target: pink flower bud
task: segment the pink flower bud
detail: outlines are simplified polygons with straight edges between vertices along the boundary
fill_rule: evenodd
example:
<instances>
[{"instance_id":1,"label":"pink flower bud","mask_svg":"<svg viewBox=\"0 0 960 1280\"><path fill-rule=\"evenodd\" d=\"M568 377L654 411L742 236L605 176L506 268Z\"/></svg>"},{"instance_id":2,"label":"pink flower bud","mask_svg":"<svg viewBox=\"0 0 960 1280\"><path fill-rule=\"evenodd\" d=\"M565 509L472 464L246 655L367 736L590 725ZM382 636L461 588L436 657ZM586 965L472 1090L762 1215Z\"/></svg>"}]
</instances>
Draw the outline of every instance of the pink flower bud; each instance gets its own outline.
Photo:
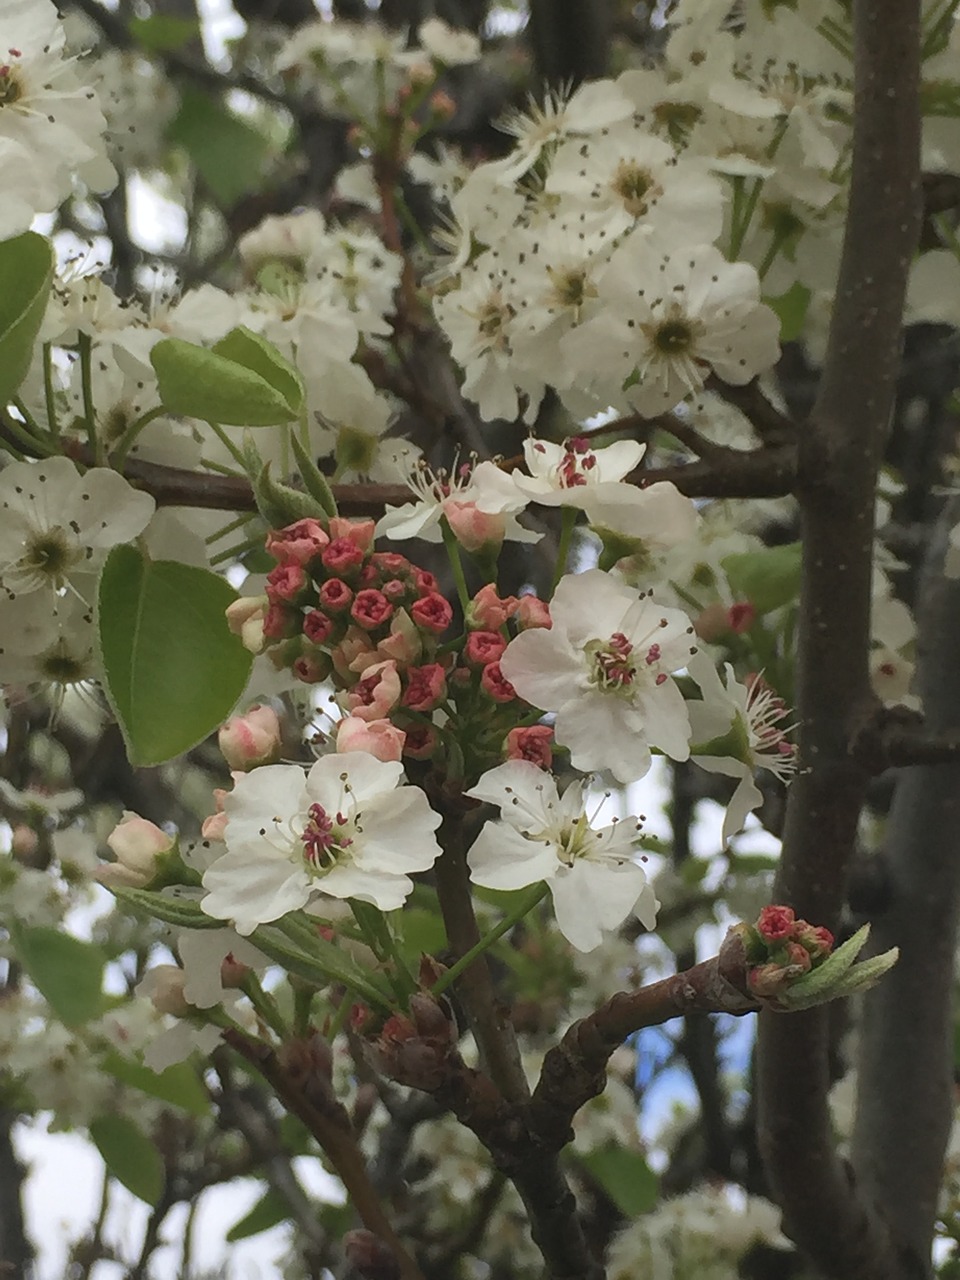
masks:
<instances>
[{"instance_id":1,"label":"pink flower bud","mask_svg":"<svg viewBox=\"0 0 960 1280\"><path fill-rule=\"evenodd\" d=\"M303 652L293 661L291 669L295 677L303 683L312 684L320 683L327 679L331 670L330 658L322 650L315 650L311 652Z\"/></svg>"},{"instance_id":2,"label":"pink flower bud","mask_svg":"<svg viewBox=\"0 0 960 1280\"><path fill-rule=\"evenodd\" d=\"M835 939L832 933L823 926L814 926L803 920L796 922L793 936L808 952L815 961L829 954L833 947Z\"/></svg>"},{"instance_id":3,"label":"pink flower bud","mask_svg":"<svg viewBox=\"0 0 960 1280\"><path fill-rule=\"evenodd\" d=\"M394 611L394 607L381 591L374 589L365 589L358 593L351 608L351 616L356 623L366 630L373 630L388 622Z\"/></svg>"},{"instance_id":4,"label":"pink flower bud","mask_svg":"<svg viewBox=\"0 0 960 1280\"><path fill-rule=\"evenodd\" d=\"M392 616L390 624L390 634L377 644L377 653L383 658L391 658L404 665L418 662L422 652L422 642L420 633L414 624L408 612L404 609L400 609Z\"/></svg>"},{"instance_id":5,"label":"pink flower bud","mask_svg":"<svg viewBox=\"0 0 960 1280\"><path fill-rule=\"evenodd\" d=\"M532 594L520 596L515 615L519 628L523 630L535 628L549 629L553 626L548 604Z\"/></svg>"},{"instance_id":6,"label":"pink flower bud","mask_svg":"<svg viewBox=\"0 0 960 1280\"><path fill-rule=\"evenodd\" d=\"M231 769L247 771L260 765L274 763L280 758L281 744L280 722L276 713L270 706L257 704L241 716L231 718L219 729L218 742L221 752Z\"/></svg>"},{"instance_id":7,"label":"pink flower bud","mask_svg":"<svg viewBox=\"0 0 960 1280\"><path fill-rule=\"evenodd\" d=\"M497 661L501 658L507 643L498 631L476 630L468 634L464 650L464 660L472 666L481 667L491 662Z\"/></svg>"},{"instance_id":8,"label":"pink flower bud","mask_svg":"<svg viewBox=\"0 0 960 1280\"><path fill-rule=\"evenodd\" d=\"M437 592L430 592L419 599L413 604L410 611L413 621L419 626L435 634L440 634L447 629L453 619L453 611L448 601Z\"/></svg>"},{"instance_id":9,"label":"pink flower bud","mask_svg":"<svg viewBox=\"0 0 960 1280\"><path fill-rule=\"evenodd\" d=\"M475 503L448 499L443 504L444 514L457 540L465 550L472 553L487 549L498 551L504 540L506 525L505 515L481 512Z\"/></svg>"},{"instance_id":10,"label":"pink flower bud","mask_svg":"<svg viewBox=\"0 0 960 1280\"><path fill-rule=\"evenodd\" d=\"M338 517L332 517L329 522L330 536L332 540L344 539L350 542L362 552L368 552L373 545L376 521L369 518L354 520Z\"/></svg>"},{"instance_id":11,"label":"pink flower bud","mask_svg":"<svg viewBox=\"0 0 960 1280\"><path fill-rule=\"evenodd\" d=\"M335 629L334 621L320 610L315 609L310 611L304 616L303 625L303 634L310 643L318 646L326 643Z\"/></svg>"},{"instance_id":12,"label":"pink flower bud","mask_svg":"<svg viewBox=\"0 0 960 1280\"><path fill-rule=\"evenodd\" d=\"M281 565L296 565L305 566L318 557L324 546L328 544L330 538L319 522L315 519L305 518L285 528L268 532L266 543L266 551Z\"/></svg>"},{"instance_id":13,"label":"pink flower bud","mask_svg":"<svg viewBox=\"0 0 960 1280\"><path fill-rule=\"evenodd\" d=\"M351 625L331 654L334 670L346 681L379 661L378 653L367 634Z\"/></svg>"},{"instance_id":14,"label":"pink flower bud","mask_svg":"<svg viewBox=\"0 0 960 1280\"><path fill-rule=\"evenodd\" d=\"M401 701L401 705L417 712L428 712L434 710L446 696L447 689L444 668L438 663L432 663L417 667L411 667L406 673L407 686L404 691Z\"/></svg>"},{"instance_id":15,"label":"pink flower bud","mask_svg":"<svg viewBox=\"0 0 960 1280\"><path fill-rule=\"evenodd\" d=\"M298 609L280 603L271 603L263 619L262 632L264 638L271 641L291 638L299 632L301 623L301 615Z\"/></svg>"},{"instance_id":16,"label":"pink flower bud","mask_svg":"<svg viewBox=\"0 0 960 1280\"><path fill-rule=\"evenodd\" d=\"M350 587L339 578L331 578L324 582L319 589L318 596L320 605L325 609L333 613L341 612L349 608L354 599L354 594Z\"/></svg>"},{"instance_id":17,"label":"pink flower bud","mask_svg":"<svg viewBox=\"0 0 960 1280\"><path fill-rule=\"evenodd\" d=\"M321 557L324 566L328 572L339 577L354 576L362 563L364 558L364 553L353 541L345 537L340 537L329 544L323 551Z\"/></svg>"},{"instance_id":18,"label":"pink flower bud","mask_svg":"<svg viewBox=\"0 0 960 1280\"><path fill-rule=\"evenodd\" d=\"M763 939L768 942L775 942L791 937L793 933L795 920L795 912L789 907L785 906L771 905L762 909L755 927Z\"/></svg>"},{"instance_id":19,"label":"pink flower bud","mask_svg":"<svg viewBox=\"0 0 960 1280\"><path fill-rule=\"evenodd\" d=\"M474 596L467 610L467 627L497 632L515 612L519 603L516 596L500 597L495 586L488 583Z\"/></svg>"},{"instance_id":20,"label":"pink flower bud","mask_svg":"<svg viewBox=\"0 0 960 1280\"><path fill-rule=\"evenodd\" d=\"M801 943L794 941L789 941L785 947L787 963L791 966L805 972L813 966L810 954Z\"/></svg>"},{"instance_id":21,"label":"pink flower bud","mask_svg":"<svg viewBox=\"0 0 960 1280\"><path fill-rule=\"evenodd\" d=\"M694 621L694 630L699 638L710 643L729 633L731 625L727 609L720 602L716 601L707 606Z\"/></svg>"},{"instance_id":22,"label":"pink flower bud","mask_svg":"<svg viewBox=\"0 0 960 1280\"><path fill-rule=\"evenodd\" d=\"M507 703L515 699L517 695L513 686L502 674L499 661L495 661L484 667L481 677L481 688L495 701L499 703Z\"/></svg>"},{"instance_id":23,"label":"pink flower bud","mask_svg":"<svg viewBox=\"0 0 960 1280\"><path fill-rule=\"evenodd\" d=\"M301 601L309 585L309 580L303 567L295 563L278 565L267 575L267 596L271 604L286 603L297 603Z\"/></svg>"},{"instance_id":24,"label":"pink flower bud","mask_svg":"<svg viewBox=\"0 0 960 1280\"><path fill-rule=\"evenodd\" d=\"M415 724L408 727L406 731L406 740L404 746L404 755L410 758L420 760L430 759L436 751L439 741L436 729L431 725Z\"/></svg>"},{"instance_id":25,"label":"pink flower bud","mask_svg":"<svg viewBox=\"0 0 960 1280\"><path fill-rule=\"evenodd\" d=\"M234 601L227 607L225 614L229 629L235 635L242 635L244 626L249 620L256 618L262 618L268 604L267 596L263 595L251 597L241 597Z\"/></svg>"},{"instance_id":26,"label":"pink flower bud","mask_svg":"<svg viewBox=\"0 0 960 1280\"><path fill-rule=\"evenodd\" d=\"M139 888L149 885L155 875L159 858L173 847L175 840L153 823L130 811L125 811L121 821L107 838L107 843L117 858L115 863L106 865L98 869L97 878L102 884Z\"/></svg>"},{"instance_id":27,"label":"pink flower bud","mask_svg":"<svg viewBox=\"0 0 960 1280\"><path fill-rule=\"evenodd\" d=\"M439 584L435 574L417 567L413 566L413 573L415 585L420 596L425 596L438 591Z\"/></svg>"},{"instance_id":28,"label":"pink flower bud","mask_svg":"<svg viewBox=\"0 0 960 1280\"><path fill-rule=\"evenodd\" d=\"M386 719L367 721L358 716L350 715L341 720L337 727L336 752L365 751L380 760L390 762L399 761L403 753L406 737L406 733Z\"/></svg>"},{"instance_id":29,"label":"pink flower bud","mask_svg":"<svg viewBox=\"0 0 960 1280\"><path fill-rule=\"evenodd\" d=\"M553 727L544 725L535 725L515 728L509 732L505 741L505 754L507 759L525 760L533 763L544 769L550 769L552 761Z\"/></svg>"},{"instance_id":30,"label":"pink flower bud","mask_svg":"<svg viewBox=\"0 0 960 1280\"><path fill-rule=\"evenodd\" d=\"M220 980L222 987L227 990L236 989L242 986L244 980L252 971L250 966L235 959L232 952L226 955L221 963Z\"/></svg>"},{"instance_id":31,"label":"pink flower bud","mask_svg":"<svg viewBox=\"0 0 960 1280\"><path fill-rule=\"evenodd\" d=\"M401 695L401 684L395 660L389 660L373 664L361 680L344 696L345 709L352 716L358 717L368 722L385 718L398 703Z\"/></svg>"}]
</instances>

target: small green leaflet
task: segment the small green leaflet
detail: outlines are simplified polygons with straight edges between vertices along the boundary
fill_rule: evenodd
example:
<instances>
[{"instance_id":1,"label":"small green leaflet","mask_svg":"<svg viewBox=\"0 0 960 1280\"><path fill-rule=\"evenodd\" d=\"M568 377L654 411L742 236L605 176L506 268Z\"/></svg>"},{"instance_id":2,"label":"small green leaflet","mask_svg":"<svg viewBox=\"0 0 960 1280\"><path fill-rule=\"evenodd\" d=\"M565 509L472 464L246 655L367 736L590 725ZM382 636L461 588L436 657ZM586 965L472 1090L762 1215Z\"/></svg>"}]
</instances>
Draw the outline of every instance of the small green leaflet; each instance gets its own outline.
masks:
<instances>
[{"instance_id":1,"label":"small green leaflet","mask_svg":"<svg viewBox=\"0 0 960 1280\"><path fill-rule=\"evenodd\" d=\"M128 1118L117 1112L94 1119L89 1126L90 1136L97 1147L111 1175L133 1194L150 1205L155 1205L162 1195L165 1183L165 1172L163 1162L153 1142Z\"/></svg>"}]
</instances>

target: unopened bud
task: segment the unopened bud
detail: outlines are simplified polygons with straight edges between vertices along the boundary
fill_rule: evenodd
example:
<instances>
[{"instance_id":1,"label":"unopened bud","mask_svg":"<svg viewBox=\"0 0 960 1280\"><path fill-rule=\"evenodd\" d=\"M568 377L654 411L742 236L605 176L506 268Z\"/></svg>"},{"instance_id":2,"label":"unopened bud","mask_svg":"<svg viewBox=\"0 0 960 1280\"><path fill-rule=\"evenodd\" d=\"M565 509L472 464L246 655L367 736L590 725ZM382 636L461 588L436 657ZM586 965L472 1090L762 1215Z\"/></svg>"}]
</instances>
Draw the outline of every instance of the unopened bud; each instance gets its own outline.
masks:
<instances>
[{"instance_id":1,"label":"unopened bud","mask_svg":"<svg viewBox=\"0 0 960 1280\"><path fill-rule=\"evenodd\" d=\"M281 731L278 716L270 706L257 704L242 715L230 719L219 729L218 742L221 751L231 769L246 771L261 765L274 763L279 759L281 750Z\"/></svg>"},{"instance_id":2,"label":"unopened bud","mask_svg":"<svg viewBox=\"0 0 960 1280\"><path fill-rule=\"evenodd\" d=\"M158 965L148 971L134 993L149 999L157 1011L177 1017L183 1017L194 1011L192 1006L187 1002L184 993L186 978L184 971L175 965Z\"/></svg>"},{"instance_id":3,"label":"unopened bud","mask_svg":"<svg viewBox=\"0 0 960 1280\"><path fill-rule=\"evenodd\" d=\"M153 823L129 811L125 811L121 821L107 838L107 843L116 857L116 862L102 866L96 873L97 880L108 886L139 888L149 885L158 873L160 859L174 846L174 839Z\"/></svg>"}]
</instances>

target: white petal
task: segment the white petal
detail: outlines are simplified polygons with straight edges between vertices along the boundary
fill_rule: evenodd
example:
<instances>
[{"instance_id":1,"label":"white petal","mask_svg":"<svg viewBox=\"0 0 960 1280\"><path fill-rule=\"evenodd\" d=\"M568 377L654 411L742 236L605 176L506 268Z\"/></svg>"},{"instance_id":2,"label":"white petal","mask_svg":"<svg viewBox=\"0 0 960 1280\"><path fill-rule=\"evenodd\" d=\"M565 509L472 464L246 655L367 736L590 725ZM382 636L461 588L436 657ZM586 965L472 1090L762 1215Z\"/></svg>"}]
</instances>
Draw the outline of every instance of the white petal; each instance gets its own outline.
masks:
<instances>
[{"instance_id":1,"label":"white petal","mask_svg":"<svg viewBox=\"0 0 960 1280\"><path fill-rule=\"evenodd\" d=\"M564 634L557 629L532 628L523 632L509 643L500 660L501 671L514 687L519 695L534 706L547 710L554 710L570 697L571 693L585 684L587 672L582 654L573 649Z\"/></svg>"},{"instance_id":2,"label":"white petal","mask_svg":"<svg viewBox=\"0 0 960 1280\"><path fill-rule=\"evenodd\" d=\"M487 822L466 856L471 870L471 881L483 887L507 890L515 890L548 879L557 872L559 865L554 846L544 842L527 839L506 822Z\"/></svg>"},{"instance_id":3,"label":"white petal","mask_svg":"<svg viewBox=\"0 0 960 1280\"><path fill-rule=\"evenodd\" d=\"M554 777L529 761L512 760L485 772L467 795L498 806L505 821L521 832L540 833L549 823L548 807L559 808L559 797Z\"/></svg>"},{"instance_id":4,"label":"white petal","mask_svg":"<svg viewBox=\"0 0 960 1280\"><path fill-rule=\"evenodd\" d=\"M646 885L646 876L641 868L632 863L616 865L592 862L584 859L575 861L572 867L563 869L550 883L558 927L567 939L580 951L591 951L603 942L603 933L619 926L631 912Z\"/></svg>"}]
</instances>

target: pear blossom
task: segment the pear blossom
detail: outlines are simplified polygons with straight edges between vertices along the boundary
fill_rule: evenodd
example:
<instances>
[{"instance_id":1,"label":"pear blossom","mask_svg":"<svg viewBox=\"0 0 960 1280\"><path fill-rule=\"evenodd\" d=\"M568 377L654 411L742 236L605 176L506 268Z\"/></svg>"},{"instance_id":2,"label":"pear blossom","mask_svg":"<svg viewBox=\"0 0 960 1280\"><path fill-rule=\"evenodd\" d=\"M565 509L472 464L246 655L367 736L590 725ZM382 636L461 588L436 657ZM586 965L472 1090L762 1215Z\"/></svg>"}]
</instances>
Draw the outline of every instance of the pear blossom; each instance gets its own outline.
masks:
<instances>
[{"instance_id":1,"label":"pear blossom","mask_svg":"<svg viewBox=\"0 0 960 1280\"><path fill-rule=\"evenodd\" d=\"M498 121L498 127L516 140L512 154L499 164L501 182L507 184L520 178L536 164L544 149L571 135L577 136L599 131L619 121L627 119L632 113L632 104L615 82L608 79L584 82L571 94L559 90L547 92L542 105L531 99L526 112L515 111Z\"/></svg>"},{"instance_id":2,"label":"pear blossom","mask_svg":"<svg viewBox=\"0 0 960 1280\"><path fill-rule=\"evenodd\" d=\"M584 782L573 782L560 797L555 779L535 764L524 760L511 760L485 773L467 795L500 807L502 820L487 822L467 855L473 882L485 888L516 890L544 880L551 891L558 927L577 950L589 951L602 944L604 931L615 929L634 911L648 930L654 926L658 904L643 869L634 859L640 823L632 817L596 829L585 811Z\"/></svg>"},{"instance_id":3,"label":"pear blossom","mask_svg":"<svg viewBox=\"0 0 960 1280\"><path fill-rule=\"evenodd\" d=\"M103 139L106 123L95 92L76 75L75 59L65 55L65 33L54 5L47 0L3 0L3 56L0 65L0 138L8 139L28 151L34 165L34 181L30 195L37 211L51 211L71 192L71 174L75 171L95 190L106 191L116 183L116 173L106 156Z\"/></svg>"},{"instance_id":4,"label":"pear blossom","mask_svg":"<svg viewBox=\"0 0 960 1280\"><path fill-rule=\"evenodd\" d=\"M527 629L510 642L500 661L501 672L522 698L545 711L556 711L556 742L569 749L572 763L581 770L609 769L621 783L641 778L651 766L651 745L678 761L689 758L689 723L686 704L671 674L685 668L696 649L690 619L679 610L662 607L649 598L597 569L562 577L549 608L553 627Z\"/></svg>"},{"instance_id":5,"label":"pear blossom","mask_svg":"<svg viewBox=\"0 0 960 1280\"><path fill-rule=\"evenodd\" d=\"M597 374L626 387L626 400L637 412L652 416L674 407L688 395L701 389L710 370L726 381L741 386L776 363L779 356L780 320L770 308L760 302L760 284L755 268L743 262L729 263L715 246L700 246L666 255L651 269L648 249L632 236L615 252L598 286L606 308L560 341L560 359L575 359L581 367L595 366Z\"/></svg>"},{"instance_id":6,"label":"pear blossom","mask_svg":"<svg viewBox=\"0 0 960 1280\"><path fill-rule=\"evenodd\" d=\"M0 587L11 597L44 589L59 590L77 573L89 574L99 568L111 547L130 540L143 531L156 508L152 497L136 490L117 472L97 467L81 475L73 463L61 455L38 462L12 462L0 474Z\"/></svg>"},{"instance_id":7,"label":"pear blossom","mask_svg":"<svg viewBox=\"0 0 960 1280\"><path fill-rule=\"evenodd\" d=\"M701 651L690 659L689 673L700 687L704 700L688 702L691 730L691 759L706 770L739 779L737 787L728 805L722 829L723 845L743 827L746 817L762 803L763 797L754 780L755 771L763 767L785 782L796 769L795 749L781 725L788 713L785 705L761 677L755 677L749 686L738 683L730 664L726 664L724 682L710 657Z\"/></svg>"},{"instance_id":8,"label":"pear blossom","mask_svg":"<svg viewBox=\"0 0 960 1280\"><path fill-rule=\"evenodd\" d=\"M398 540L418 537L431 542L442 541L441 519L452 514L451 527L467 531L467 537L479 533L478 525L486 528L488 537L475 539L469 549L475 549L486 540L500 542L504 539L522 542L538 542L543 535L521 527L514 515L527 505L528 499L517 486L513 478L490 461L483 461L472 468L466 465L453 473L435 472L418 460L407 471L407 481L420 498L418 502L395 508L389 507L376 526L376 535ZM474 518L468 521L467 516L472 513Z\"/></svg>"},{"instance_id":9,"label":"pear blossom","mask_svg":"<svg viewBox=\"0 0 960 1280\"><path fill-rule=\"evenodd\" d=\"M381 761L363 750L322 756L306 774L298 765L268 765L237 778L233 790L224 798L226 851L204 872L202 909L213 918L231 920L240 935L298 909L314 906L317 895L372 902L382 910L398 909L414 887L409 874L429 869L441 851L433 834L441 820L419 788L400 784L403 768L398 762Z\"/></svg>"},{"instance_id":10,"label":"pear blossom","mask_svg":"<svg viewBox=\"0 0 960 1280\"><path fill-rule=\"evenodd\" d=\"M517 471L511 474L516 487L534 501L543 505L585 507L594 488L599 485L619 482L638 466L646 450L646 445L633 441L616 441L596 451L587 437L572 437L559 444L530 436L524 443L524 456L530 476Z\"/></svg>"}]
</instances>

